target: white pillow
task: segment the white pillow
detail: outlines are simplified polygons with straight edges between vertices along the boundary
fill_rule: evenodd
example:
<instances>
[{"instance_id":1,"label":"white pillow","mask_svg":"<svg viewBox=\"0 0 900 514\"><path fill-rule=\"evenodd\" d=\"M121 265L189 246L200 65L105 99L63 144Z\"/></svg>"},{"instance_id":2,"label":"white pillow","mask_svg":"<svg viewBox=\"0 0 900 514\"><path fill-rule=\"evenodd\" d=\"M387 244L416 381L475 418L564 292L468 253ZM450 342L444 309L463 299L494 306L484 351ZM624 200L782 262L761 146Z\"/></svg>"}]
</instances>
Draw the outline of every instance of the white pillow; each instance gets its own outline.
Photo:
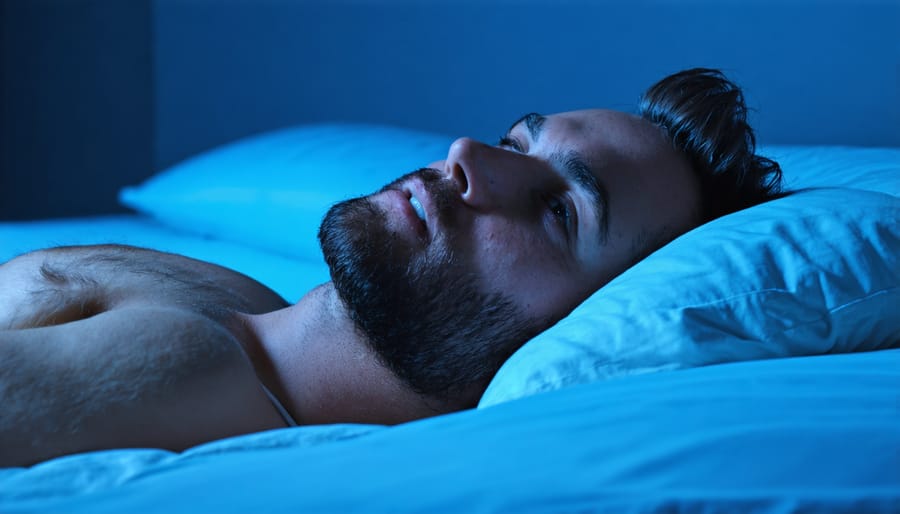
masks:
<instances>
[{"instance_id":1,"label":"white pillow","mask_svg":"<svg viewBox=\"0 0 900 514\"><path fill-rule=\"evenodd\" d=\"M870 350L900 345L900 198L890 194L842 188L805 191L721 218L687 233L661 249L602 288L560 322L524 345L503 365L479 402L482 407L548 390L620 376L740 360ZM862 168L816 167L828 162L826 149L795 149L820 158L812 166L802 167L803 158L788 147L779 151L789 184L799 188L845 181L900 195L900 150L881 150L883 160L873 179ZM877 150L855 149L869 155ZM854 149L837 149L851 155Z\"/></svg>"},{"instance_id":2,"label":"white pillow","mask_svg":"<svg viewBox=\"0 0 900 514\"><path fill-rule=\"evenodd\" d=\"M139 186L123 188L119 197L123 204L154 217L164 223L187 231L245 244L290 256L322 261L316 235L321 220L330 205L344 199L371 193L402 175L445 157L453 138L447 136L394 127L362 124L334 123L300 126L266 133L217 148L194 157L156 175Z\"/></svg>"},{"instance_id":3,"label":"white pillow","mask_svg":"<svg viewBox=\"0 0 900 514\"><path fill-rule=\"evenodd\" d=\"M760 153L777 161L785 172L785 185L787 190L795 190L814 187L844 187L882 192L900 197L900 148L875 148L832 146L771 146L760 148Z\"/></svg>"}]
</instances>

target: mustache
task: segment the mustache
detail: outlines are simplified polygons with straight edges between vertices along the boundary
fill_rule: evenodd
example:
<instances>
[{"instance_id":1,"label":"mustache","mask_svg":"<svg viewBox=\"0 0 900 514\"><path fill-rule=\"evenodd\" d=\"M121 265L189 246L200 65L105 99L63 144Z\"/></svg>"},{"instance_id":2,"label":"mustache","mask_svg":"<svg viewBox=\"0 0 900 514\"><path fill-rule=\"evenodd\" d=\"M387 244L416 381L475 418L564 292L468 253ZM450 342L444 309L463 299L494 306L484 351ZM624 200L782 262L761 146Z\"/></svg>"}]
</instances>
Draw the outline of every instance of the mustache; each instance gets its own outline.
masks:
<instances>
[{"instance_id":1,"label":"mustache","mask_svg":"<svg viewBox=\"0 0 900 514\"><path fill-rule=\"evenodd\" d=\"M428 193L431 194L430 187L441 187L434 185L444 180L442 171L432 168L419 168L419 169L406 173L392 182L382 187L378 193L390 190L400 190L403 184L412 180L418 179L424 184Z\"/></svg>"}]
</instances>

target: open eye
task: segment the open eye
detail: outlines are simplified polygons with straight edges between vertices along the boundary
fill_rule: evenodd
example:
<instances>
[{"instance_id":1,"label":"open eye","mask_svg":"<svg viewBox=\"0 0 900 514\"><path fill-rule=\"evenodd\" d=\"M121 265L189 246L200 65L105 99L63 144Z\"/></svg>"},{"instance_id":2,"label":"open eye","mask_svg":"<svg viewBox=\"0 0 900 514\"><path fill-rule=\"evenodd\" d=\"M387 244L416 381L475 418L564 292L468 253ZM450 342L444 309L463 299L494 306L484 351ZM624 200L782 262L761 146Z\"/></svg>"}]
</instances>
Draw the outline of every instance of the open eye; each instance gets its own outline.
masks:
<instances>
[{"instance_id":1,"label":"open eye","mask_svg":"<svg viewBox=\"0 0 900 514\"><path fill-rule=\"evenodd\" d=\"M502 148L511 149L519 153L523 153L523 146L515 139L505 135L500 137L497 146Z\"/></svg>"},{"instance_id":2,"label":"open eye","mask_svg":"<svg viewBox=\"0 0 900 514\"><path fill-rule=\"evenodd\" d=\"M567 237L568 237L571 214L569 206L564 200L556 196L548 196L546 202L548 208L561 226L566 232Z\"/></svg>"}]
</instances>

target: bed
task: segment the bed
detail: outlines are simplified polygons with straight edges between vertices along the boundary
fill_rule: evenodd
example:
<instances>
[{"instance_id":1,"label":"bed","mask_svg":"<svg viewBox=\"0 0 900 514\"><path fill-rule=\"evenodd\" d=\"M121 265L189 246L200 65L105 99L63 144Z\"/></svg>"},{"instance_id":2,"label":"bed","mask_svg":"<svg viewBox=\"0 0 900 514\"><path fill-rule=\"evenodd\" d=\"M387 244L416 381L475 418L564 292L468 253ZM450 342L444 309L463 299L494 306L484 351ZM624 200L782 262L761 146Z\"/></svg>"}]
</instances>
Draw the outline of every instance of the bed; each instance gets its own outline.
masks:
<instances>
[{"instance_id":1,"label":"bed","mask_svg":"<svg viewBox=\"0 0 900 514\"><path fill-rule=\"evenodd\" d=\"M178 453L157 449L124 449L65 456L25 468L0 469L0 512L620 512L900 512L900 148L768 146L760 152L781 161L792 195L721 218L681 236L598 291L558 324L527 343L503 365L475 409L390 427L348 424L289 428L215 441ZM0 224L0 260L47 245L117 242L176 252L232 267L258 279L294 302L329 275L315 245L314 232L325 208L336 200L374 190L394 176L444 155L450 136L373 124L317 123L263 133L200 154L121 191L121 200L134 214Z\"/></svg>"}]
</instances>

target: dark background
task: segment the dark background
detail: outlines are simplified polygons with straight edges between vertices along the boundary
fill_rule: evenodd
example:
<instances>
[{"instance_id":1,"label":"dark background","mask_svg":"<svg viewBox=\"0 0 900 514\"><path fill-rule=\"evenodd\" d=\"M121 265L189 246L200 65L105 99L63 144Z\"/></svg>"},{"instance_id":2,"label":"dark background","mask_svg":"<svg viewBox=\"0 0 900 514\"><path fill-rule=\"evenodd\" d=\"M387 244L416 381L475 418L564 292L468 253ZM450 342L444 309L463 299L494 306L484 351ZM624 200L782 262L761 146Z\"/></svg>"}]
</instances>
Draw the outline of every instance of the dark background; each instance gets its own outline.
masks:
<instances>
[{"instance_id":1,"label":"dark background","mask_svg":"<svg viewBox=\"0 0 900 514\"><path fill-rule=\"evenodd\" d=\"M609 107L633 111L638 95L654 81L671 72L694 66L720 67L744 87L762 143L900 146L900 1L757 1L392 0L0 0L1 79L0 84L0 221L120 212L116 191L197 152L253 133L303 122L342 120L381 122L493 140L518 116L529 111L551 112L588 107Z\"/></svg>"}]
</instances>

